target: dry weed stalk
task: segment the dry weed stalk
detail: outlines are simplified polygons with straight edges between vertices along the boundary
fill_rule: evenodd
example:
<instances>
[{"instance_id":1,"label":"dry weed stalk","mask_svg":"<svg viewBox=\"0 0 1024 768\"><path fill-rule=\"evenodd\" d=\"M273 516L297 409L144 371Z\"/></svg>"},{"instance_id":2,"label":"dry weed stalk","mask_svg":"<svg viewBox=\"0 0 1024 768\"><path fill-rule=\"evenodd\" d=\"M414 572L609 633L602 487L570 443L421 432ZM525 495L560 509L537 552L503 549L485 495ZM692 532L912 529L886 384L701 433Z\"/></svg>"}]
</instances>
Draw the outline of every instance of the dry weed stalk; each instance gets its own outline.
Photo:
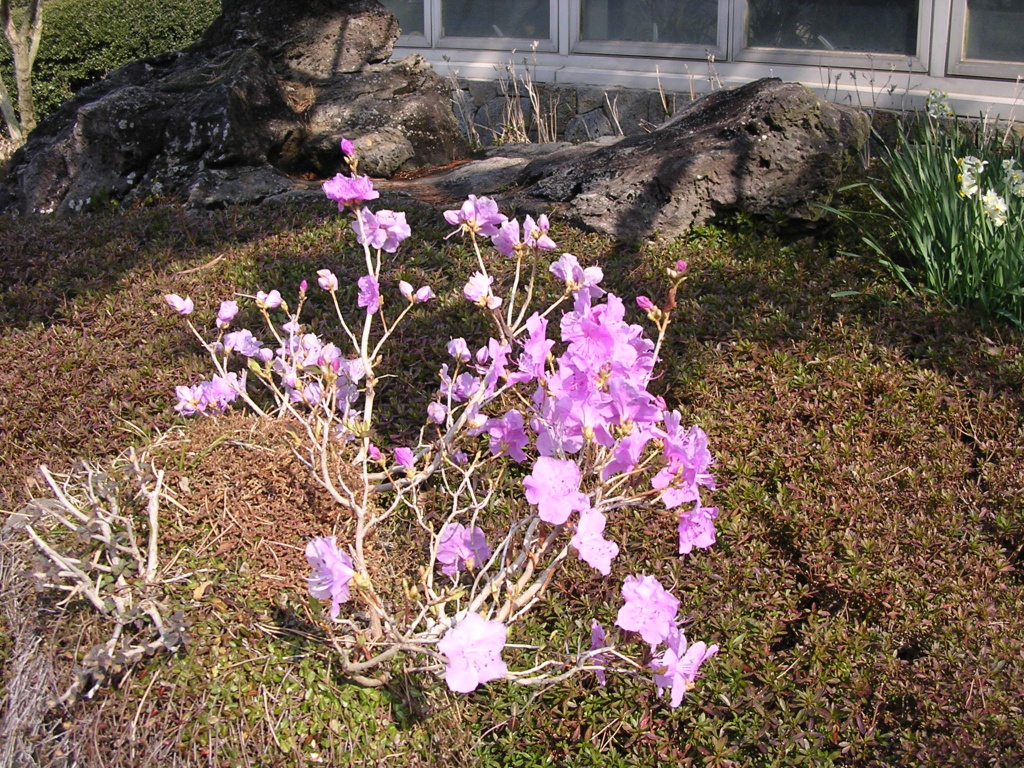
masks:
<instances>
[{"instance_id":1,"label":"dry weed stalk","mask_svg":"<svg viewBox=\"0 0 1024 768\"><path fill-rule=\"evenodd\" d=\"M449 69L448 79L451 88L453 108L465 127L466 136L472 148L477 149L482 147L482 143L474 116L470 98L459 82L459 70ZM443 57L446 62L451 62L447 55Z\"/></svg>"},{"instance_id":2,"label":"dry weed stalk","mask_svg":"<svg viewBox=\"0 0 1024 768\"><path fill-rule=\"evenodd\" d=\"M605 92L604 97L610 118L614 124L616 131L616 135L621 137L625 135L618 116L617 105L618 94L611 100L609 100L607 92Z\"/></svg>"},{"instance_id":3,"label":"dry weed stalk","mask_svg":"<svg viewBox=\"0 0 1024 768\"><path fill-rule=\"evenodd\" d=\"M164 494L163 474L130 450L125 461L115 463L105 472L84 462L66 475L56 475L43 465L39 472L54 497L32 499L8 521L7 527L22 528L35 549L36 561L31 572L39 587L68 593L56 606L64 610L77 599L85 599L112 624L109 639L91 649L76 670L76 679L58 700L64 705L92 695L109 677L122 673L140 660L161 651L175 651L185 643L183 618L180 613L170 614L162 599L162 586L168 582L160 566L158 549L160 500ZM145 530L137 529L142 520Z\"/></svg>"},{"instance_id":4,"label":"dry weed stalk","mask_svg":"<svg viewBox=\"0 0 1024 768\"><path fill-rule=\"evenodd\" d=\"M505 103L503 114L503 125L504 131L500 137L496 135L495 140L500 139L504 143L531 143L530 130L535 127L537 143L547 143L557 141L558 137L557 116L558 102L557 98L549 96L546 109L528 63L525 58L523 62L524 70L521 76L512 60L505 67L508 77L503 77L498 80ZM523 98L528 99L532 113L531 119L527 120L522 103ZM536 55L538 44L536 40L531 47L533 55L533 68L535 73L537 66L537 59Z\"/></svg>"}]
</instances>

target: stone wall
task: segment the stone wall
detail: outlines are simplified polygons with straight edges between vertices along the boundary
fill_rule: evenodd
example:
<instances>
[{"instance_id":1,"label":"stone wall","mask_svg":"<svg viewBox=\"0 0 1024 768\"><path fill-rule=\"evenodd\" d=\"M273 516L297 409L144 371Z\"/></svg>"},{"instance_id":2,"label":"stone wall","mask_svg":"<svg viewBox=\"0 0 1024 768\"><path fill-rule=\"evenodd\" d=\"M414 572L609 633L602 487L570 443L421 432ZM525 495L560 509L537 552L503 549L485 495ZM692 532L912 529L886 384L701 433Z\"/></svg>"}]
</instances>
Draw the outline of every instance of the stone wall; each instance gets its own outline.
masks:
<instances>
[{"instance_id":1,"label":"stone wall","mask_svg":"<svg viewBox=\"0 0 1024 768\"><path fill-rule=\"evenodd\" d=\"M691 101L689 94L618 88L607 89L591 86L531 84L521 79L516 82L507 77L495 81L459 80L457 89L453 89L454 110L460 126L471 142L482 146L523 141L522 131L530 141L557 141L584 142L606 136L626 136L648 132L670 118Z\"/></svg>"}]
</instances>

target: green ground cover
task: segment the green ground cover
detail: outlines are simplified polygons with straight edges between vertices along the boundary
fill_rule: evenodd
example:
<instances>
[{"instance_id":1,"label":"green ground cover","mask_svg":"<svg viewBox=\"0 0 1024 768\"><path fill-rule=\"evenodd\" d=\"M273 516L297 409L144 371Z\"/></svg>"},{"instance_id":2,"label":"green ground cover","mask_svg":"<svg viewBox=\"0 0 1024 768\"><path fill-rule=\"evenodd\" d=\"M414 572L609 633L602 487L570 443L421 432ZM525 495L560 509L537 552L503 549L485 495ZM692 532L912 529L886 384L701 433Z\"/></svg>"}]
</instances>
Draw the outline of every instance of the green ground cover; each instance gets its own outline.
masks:
<instances>
[{"instance_id":1,"label":"green ground cover","mask_svg":"<svg viewBox=\"0 0 1024 768\"><path fill-rule=\"evenodd\" d=\"M693 622L693 636L722 646L680 708L672 711L648 682L613 677L604 689L589 674L541 691L494 683L459 697L430 675L399 675L386 688L364 689L340 679L321 640L320 614L303 592L301 546L341 522L287 450L288 431L262 428L242 417L183 421L173 414L173 386L208 375L203 351L159 298L168 291L191 296L205 321L230 293L294 285L326 266L351 283L365 268L345 222L327 201L299 206L186 214L174 205L0 224L0 349L0 509L13 510L40 490L31 473L43 461L56 470L157 440L150 454L165 469L181 507L166 507L164 554L187 578L168 586L168 600L185 612L191 640L175 657L153 657L87 701L48 713L34 746L40 765L69 750L81 765L237 765L704 766L1015 766L1024 761L1024 719L1019 696L1024 675L1024 515L1020 502L1024 473L1024 345L1019 331L901 293L882 267L843 254L858 235L838 226L817 241L789 242L743 220L697 230L674 242L627 247L556 224L552 233L561 248L605 269L606 285L631 303L638 292L660 298L662 268L684 258L691 269L664 352L665 375L654 385L669 403L708 432L716 463L719 540L711 550L679 558L671 519L637 515L615 521L626 571L652 573L675 588ZM428 399L449 336L483 337L483 322L460 297L473 257L428 206L390 199L392 207L409 210L414 233L382 280L432 284L439 300L406 328L385 367L408 372L383 390L381 422L394 436L412 428ZM574 565L558 591L514 631L524 641L561 646L587 634L591 615L612 622L621 586ZM52 657L54 685L62 690L77 658L103 630L86 604L54 612L46 593L24 597ZM8 604L0 635L6 682L24 648L24 632ZM388 538L401 542L400 520Z\"/></svg>"}]
</instances>

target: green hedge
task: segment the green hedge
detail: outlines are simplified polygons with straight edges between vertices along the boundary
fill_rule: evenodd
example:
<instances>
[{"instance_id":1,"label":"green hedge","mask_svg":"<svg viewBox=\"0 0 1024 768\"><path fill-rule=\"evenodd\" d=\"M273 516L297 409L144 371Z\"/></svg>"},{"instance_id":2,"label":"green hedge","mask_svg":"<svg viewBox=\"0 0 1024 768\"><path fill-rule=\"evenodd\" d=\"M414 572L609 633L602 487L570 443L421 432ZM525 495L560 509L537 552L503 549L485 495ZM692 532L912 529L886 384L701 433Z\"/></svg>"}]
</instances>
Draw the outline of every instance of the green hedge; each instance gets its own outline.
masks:
<instances>
[{"instance_id":1,"label":"green hedge","mask_svg":"<svg viewBox=\"0 0 1024 768\"><path fill-rule=\"evenodd\" d=\"M43 35L33 73L33 85L37 114L41 120L82 87L98 80L114 69L131 61L186 47L197 39L220 11L220 0L52 0L45 5ZM9 51L3 45L0 49L0 69L13 96L13 73Z\"/></svg>"}]
</instances>

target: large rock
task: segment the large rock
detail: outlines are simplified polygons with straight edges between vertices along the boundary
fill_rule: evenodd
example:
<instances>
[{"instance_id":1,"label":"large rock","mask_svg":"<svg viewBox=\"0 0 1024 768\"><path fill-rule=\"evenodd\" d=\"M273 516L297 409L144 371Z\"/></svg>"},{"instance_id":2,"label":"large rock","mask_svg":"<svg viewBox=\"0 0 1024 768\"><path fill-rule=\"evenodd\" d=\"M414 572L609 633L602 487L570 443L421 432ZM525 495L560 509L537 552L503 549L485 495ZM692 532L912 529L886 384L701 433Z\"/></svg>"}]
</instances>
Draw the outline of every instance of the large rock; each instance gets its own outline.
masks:
<instances>
[{"instance_id":1,"label":"large rock","mask_svg":"<svg viewBox=\"0 0 1024 768\"><path fill-rule=\"evenodd\" d=\"M399 33L398 21L393 14L374 0L260 0L223 0L221 14L205 33L201 45L205 47L229 47L252 46L260 48L274 61L280 75L298 80L323 79L338 74L359 72L365 63L380 63L390 58Z\"/></svg>"},{"instance_id":2,"label":"large rock","mask_svg":"<svg viewBox=\"0 0 1024 768\"><path fill-rule=\"evenodd\" d=\"M671 237L721 214L739 211L814 220L819 214L811 203L829 198L849 165L857 161L869 135L869 119L858 110L825 102L803 86L765 78L733 90L722 90L702 98L650 134L627 137L611 144L586 144L561 148L526 165L517 180L524 188L520 199L527 207L540 201L556 202L570 220L596 231L629 241L658 232Z\"/></svg>"},{"instance_id":3,"label":"large rock","mask_svg":"<svg viewBox=\"0 0 1024 768\"><path fill-rule=\"evenodd\" d=\"M294 187L297 181L328 177L341 169L342 159L337 140L342 134L371 149L365 169L381 175L451 162L469 152L451 110L446 83L418 56L387 63L399 30L394 16L374 0L224 0L222 13L198 44L187 50L128 65L81 92L41 123L13 159L0 192L0 209L29 213L77 211L106 200L169 196L200 206L257 201Z\"/></svg>"},{"instance_id":4,"label":"large rock","mask_svg":"<svg viewBox=\"0 0 1024 768\"><path fill-rule=\"evenodd\" d=\"M467 144L453 116L450 85L439 77L419 54L414 54L394 63L365 65L358 75L333 76L315 84L312 103L304 113L304 131L275 162L286 171L323 176L332 175L341 163L336 137L343 135L355 139L361 162L361 171L388 178L398 169L445 165L468 154Z\"/></svg>"}]
</instances>

